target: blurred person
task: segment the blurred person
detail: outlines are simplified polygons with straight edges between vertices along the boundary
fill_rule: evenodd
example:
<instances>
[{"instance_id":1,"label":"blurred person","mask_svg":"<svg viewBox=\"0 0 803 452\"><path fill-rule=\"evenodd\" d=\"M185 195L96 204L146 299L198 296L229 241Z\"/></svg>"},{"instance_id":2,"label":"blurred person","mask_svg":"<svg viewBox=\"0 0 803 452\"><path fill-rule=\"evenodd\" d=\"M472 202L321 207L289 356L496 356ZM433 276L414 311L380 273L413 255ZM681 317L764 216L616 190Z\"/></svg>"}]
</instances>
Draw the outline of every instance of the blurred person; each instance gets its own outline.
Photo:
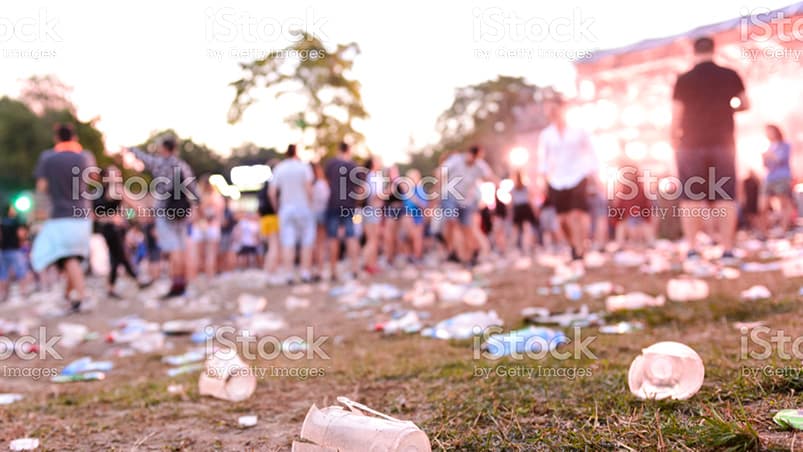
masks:
<instances>
[{"instance_id":1,"label":"blurred person","mask_svg":"<svg viewBox=\"0 0 803 452\"><path fill-rule=\"evenodd\" d=\"M316 228L316 232L315 245L313 249L313 281L320 281L323 270L325 257L326 243L325 214L331 192L321 163L313 163L312 166L314 178L312 189L312 209L315 220Z\"/></svg>"},{"instance_id":2,"label":"blurred person","mask_svg":"<svg viewBox=\"0 0 803 452\"><path fill-rule=\"evenodd\" d=\"M234 270L236 255L234 251L233 236L234 229L237 222L234 213L231 208L230 198L224 197L224 204L221 228L221 237L218 250L219 258L219 268L224 272L228 272Z\"/></svg>"},{"instance_id":3,"label":"blurred person","mask_svg":"<svg viewBox=\"0 0 803 452\"><path fill-rule=\"evenodd\" d=\"M755 171L751 170L748 177L743 182L743 193L744 197L743 201L742 210L743 215L747 228L758 234L761 240L766 239L764 224L762 220L759 206L760 202L761 181Z\"/></svg>"},{"instance_id":4,"label":"blurred person","mask_svg":"<svg viewBox=\"0 0 803 452\"><path fill-rule=\"evenodd\" d=\"M795 214L795 207L793 203L792 176L790 164L791 148L789 143L785 140L782 132L778 126L769 123L764 130L770 142L769 148L762 155L764 165L767 171L763 187L764 208L761 209L762 223L765 235L769 222L769 207L774 200L780 204L780 221L779 225L784 233L788 231Z\"/></svg>"},{"instance_id":5,"label":"blurred person","mask_svg":"<svg viewBox=\"0 0 803 452\"><path fill-rule=\"evenodd\" d=\"M6 209L7 215L0 220L0 302L8 296L10 286L11 274L19 285L21 294L27 294L28 260L23 245L25 237L25 226L19 219L17 211L12 205Z\"/></svg>"},{"instance_id":6,"label":"blurred person","mask_svg":"<svg viewBox=\"0 0 803 452\"><path fill-rule=\"evenodd\" d=\"M256 213L243 213L238 220L233 235L237 258L237 262L238 268L243 269L250 268L258 265L259 251L260 224Z\"/></svg>"},{"instance_id":7,"label":"blurred person","mask_svg":"<svg viewBox=\"0 0 803 452\"><path fill-rule=\"evenodd\" d=\"M279 237L283 252L283 262L285 266L285 275L289 284L295 283L294 268L296 247L300 245L300 275L302 283L308 283L312 281L311 269L312 253L312 248L315 242L316 232L315 218L312 208L312 187L314 176L312 169L309 164L301 161L298 157L295 144L290 144L287 149L285 159L277 165L273 172L273 177L269 194L272 203L278 207L279 227Z\"/></svg>"},{"instance_id":8,"label":"blurred person","mask_svg":"<svg viewBox=\"0 0 803 452\"><path fill-rule=\"evenodd\" d=\"M146 171L150 172L158 183L153 183L155 203L155 232L159 249L168 256L169 270L171 286L163 298L183 296L186 292L188 281L188 269L190 264L187 251L188 237L188 229L191 223L193 206L197 204L199 199L194 175L189 165L178 156L179 151L176 139L171 136L164 136L159 141L155 155L137 148L129 148L130 152L144 164Z\"/></svg>"},{"instance_id":9,"label":"blurred person","mask_svg":"<svg viewBox=\"0 0 803 452\"><path fill-rule=\"evenodd\" d=\"M605 197L600 183L588 184L589 207L591 234L591 238L592 248L598 251L604 250L609 238L608 202Z\"/></svg>"},{"instance_id":10,"label":"blurred person","mask_svg":"<svg viewBox=\"0 0 803 452\"><path fill-rule=\"evenodd\" d=\"M101 171L102 194L94 202L93 210L96 230L103 237L108 249L110 268L107 284L107 297L117 299L121 298L115 290L118 273L118 267L122 265L126 273L135 281L139 283L138 273L134 268L125 246L125 238L128 228L128 222L125 213L129 205L124 191L122 173L116 166L110 165ZM147 284L140 284L141 289Z\"/></svg>"},{"instance_id":11,"label":"blurred person","mask_svg":"<svg viewBox=\"0 0 803 452\"><path fill-rule=\"evenodd\" d=\"M362 216L365 236L365 244L363 248L363 259L365 272L370 275L379 273L378 258L382 235L383 203L385 189L381 163L379 156L372 156L366 160L365 167L368 172L366 178L366 192Z\"/></svg>"},{"instance_id":12,"label":"blurred person","mask_svg":"<svg viewBox=\"0 0 803 452\"><path fill-rule=\"evenodd\" d=\"M479 206L479 182L484 181L499 182L483 158L484 151L478 146L472 146L465 152L453 154L444 161L442 167L447 180L441 182L442 186L451 187L450 193L442 193L441 207L455 213L446 219L447 236L454 254L450 255L450 260L456 260L466 263L475 263L478 255L480 246L478 240L481 233L475 217Z\"/></svg>"},{"instance_id":13,"label":"blurred person","mask_svg":"<svg viewBox=\"0 0 803 452\"><path fill-rule=\"evenodd\" d=\"M332 281L337 279L337 265L340 255L340 232L342 229L345 239L351 275L357 275L359 267L359 245L355 231L353 219L357 205L357 199L360 195L357 175L354 172L357 167L352 159L350 146L344 142L339 143L338 155L327 161L324 170L331 192L325 216L325 225L329 244L329 255Z\"/></svg>"},{"instance_id":14,"label":"blurred person","mask_svg":"<svg viewBox=\"0 0 803 452\"><path fill-rule=\"evenodd\" d=\"M572 266L577 273L583 273L583 260L586 249L586 242L590 235L590 222L588 197L589 185L596 183L595 177L598 167L598 162L588 134L583 130L569 126L566 121L565 113L566 103L560 96L546 101L547 113L551 124L541 132L538 141L538 170L547 188L547 196L556 213L559 226L571 249Z\"/></svg>"},{"instance_id":15,"label":"blurred person","mask_svg":"<svg viewBox=\"0 0 803 452\"><path fill-rule=\"evenodd\" d=\"M734 113L748 109L749 105L742 78L734 71L714 63L714 41L708 37L701 37L694 41L694 66L690 71L678 76L673 92L673 111L670 133L671 142L675 149L679 179L684 188L680 204L682 230L689 247L687 258L699 258L696 239L701 227L702 215L696 212L710 207L725 213L715 221L723 250L722 259L724 263L734 260L733 249L737 223L735 143L734 136ZM696 179L706 183L694 183Z\"/></svg>"},{"instance_id":16,"label":"blurred person","mask_svg":"<svg viewBox=\"0 0 803 452\"><path fill-rule=\"evenodd\" d=\"M279 221L276 212L276 206L270 198L271 179L268 179L257 194L258 201L259 227L260 236L267 242L267 251L264 262L264 270L272 277L277 275L281 252L278 233L279 231ZM271 169L276 168L277 162L273 161L267 163Z\"/></svg>"},{"instance_id":17,"label":"blurred person","mask_svg":"<svg viewBox=\"0 0 803 452\"><path fill-rule=\"evenodd\" d=\"M406 191L403 199L404 215L402 219L402 228L409 239L411 244L412 258L412 262L416 264L420 264L423 257L424 227L425 225L425 209L427 209L427 196L421 183L421 173L416 169L411 169L406 172L405 177L410 186L406 187Z\"/></svg>"},{"instance_id":18,"label":"blurred person","mask_svg":"<svg viewBox=\"0 0 803 452\"><path fill-rule=\"evenodd\" d=\"M616 220L615 233L617 245L620 249L628 245L633 245L637 247L652 246L655 239L652 214L652 203L647 196L642 181L642 176L634 165L622 172L623 180L621 186L617 188L617 193L612 207L617 214L614 219Z\"/></svg>"},{"instance_id":19,"label":"blurred person","mask_svg":"<svg viewBox=\"0 0 803 452\"><path fill-rule=\"evenodd\" d=\"M47 195L51 208L49 213L39 212L48 218L43 224L32 245L31 254L32 268L39 274L53 264L66 276L65 297L69 303L70 312L79 312L82 303L87 297L86 287L81 262L88 257L90 237L92 233L90 191L88 191L88 179L93 179L97 185L98 171L93 153L83 149L77 139L73 126L65 123L55 126L55 148L42 152L35 167L36 189L38 193ZM74 196L73 191L77 189L79 196Z\"/></svg>"},{"instance_id":20,"label":"blurred person","mask_svg":"<svg viewBox=\"0 0 803 452\"><path fill-rule=\"evenodd\" d=\"M402 188L398 182L400 177L399 170L395 164L388 168L388 186L385 193L383 212L383 233L384 239L383 250L383 254L386 261L391 267L395 263L395 259L401 248L400 237L401 230L400 226L404 208L402 196L399 192Z\"/></svg>"},{"instance_id":21,"label":"blurred person","mask_svg":"<svg viewBox=\"0 0 803 452\"><path fill-rule=\"evenodd\" d=\"M194 218L191 234L191 238L195 249L195 254L198 258L198 262L203 264L202 269L207 278L213 278L217 272L218 253L222 234L221 230L224 219L225 203L224 199L215 186L210 183L208 176L203 176L198 183L201 197L198 208L198 213Z\"/></svg>"},{"instance_id":22,"label":"blurred person","mask_svg":"<svg viewBox=\"0 0 803 452\"><path fill-rule=\"evenodd\" d=\"M499 197L498 190L495 190L495 201L492 216L491 232L493 237L493 246L496 250L497 253L504 255L507 251L508 247L507 234L509 234L509 225L510 213L507 204L502 201Z\"/></svg>"},{"instance_id":23,"label":"blurred person","mask_svg":"<svg viewBox=\"0 0 803 452\"><path fill-rule=\"evenodd\" d=\"M530 254L533 250L533 235L534 231L538 226L538 222L532 204L529 188L525 185L523 175L521 171L517 171L514 177L514 186L511 192L511 200L513 215L513 222L514 228L518 236L517 241L525 254Z\"/></svg>"}]
</instances>

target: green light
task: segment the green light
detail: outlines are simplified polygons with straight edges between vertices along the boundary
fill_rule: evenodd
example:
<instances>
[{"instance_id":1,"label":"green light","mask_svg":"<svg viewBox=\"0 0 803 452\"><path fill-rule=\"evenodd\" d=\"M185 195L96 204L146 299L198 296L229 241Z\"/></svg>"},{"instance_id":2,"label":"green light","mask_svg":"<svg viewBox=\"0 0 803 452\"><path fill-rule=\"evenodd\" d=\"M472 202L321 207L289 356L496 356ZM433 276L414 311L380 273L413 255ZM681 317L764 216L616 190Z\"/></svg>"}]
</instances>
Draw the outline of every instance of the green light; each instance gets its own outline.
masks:
<instances>
[{"instance_id":1,"label":"green light","mask_svg":"<svg viewBox=\"0 0 803 452\"><path fill-rule=\"evenodd\" d=\"M32 205L32 201L29 195L19 195L14 202L14 208L19 212L23 213L27 212L31 209Z\"/></svg>"}]
</instances>

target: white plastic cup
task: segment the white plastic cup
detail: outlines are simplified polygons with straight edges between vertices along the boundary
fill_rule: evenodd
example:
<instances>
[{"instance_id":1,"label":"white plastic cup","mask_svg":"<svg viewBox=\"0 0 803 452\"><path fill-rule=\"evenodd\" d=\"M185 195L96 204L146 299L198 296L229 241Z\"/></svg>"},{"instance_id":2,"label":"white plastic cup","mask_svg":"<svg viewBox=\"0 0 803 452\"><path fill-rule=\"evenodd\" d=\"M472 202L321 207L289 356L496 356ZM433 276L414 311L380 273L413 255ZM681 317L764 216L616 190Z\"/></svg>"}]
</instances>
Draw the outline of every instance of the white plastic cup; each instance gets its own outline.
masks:
<instances>
[{"instance_id":1,"label":"white plastic cup","mask_svg":"<svg viewBox=\"0 0 803 452\"><path fill-rule=\"evenodd\" d=\"M309 410L302 426L300 436L321 446L332 448L342 452L362 452L366 451L387 452L431 452L431 446L427 435L412 422L399 420L383 414L340 396L337 400L349 407L351 411L335 406L319 409L314 404ZM366 413L376 415L370 417Z\"/></svg>"},{"instance_id":2,"label":"white plastic cup","mask_svg":"<svg viewBox=\"0 0 803 452\"><path fill-rule=\"evenodd\" d=\"M237 402L247 399L255 392L257 382L255 377L248 366L241 360L234 350L218 350L206 360L206 368L199 378L199 393L220 399Z\"/></svg>"},{"instance_id":3,"label":"white plastic cup","mask_svg":"<svg viewBox=\"0 0 803 452\"><path fill-rule=\"evenodd\" d=\"M642 399L649 399L660 400L669 398L677 400L685 400L697 393L702 386L705 372L704 365L699 355L691 348L684 344L671 341L667 341L654 344L643 350L641 354L634 359L630 367L628 375L628 383L630 391L636 396Z\"/></svg>"}]
</instances>

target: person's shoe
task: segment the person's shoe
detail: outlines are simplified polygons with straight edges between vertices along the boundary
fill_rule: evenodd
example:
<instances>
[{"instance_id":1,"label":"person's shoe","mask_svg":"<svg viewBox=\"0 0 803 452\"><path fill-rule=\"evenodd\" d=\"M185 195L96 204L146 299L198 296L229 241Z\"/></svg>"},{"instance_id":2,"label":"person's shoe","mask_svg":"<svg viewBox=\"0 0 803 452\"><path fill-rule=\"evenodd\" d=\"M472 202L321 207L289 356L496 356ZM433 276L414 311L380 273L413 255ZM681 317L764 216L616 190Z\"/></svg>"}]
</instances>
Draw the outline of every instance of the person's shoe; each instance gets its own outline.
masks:
<instances>
[{"instance_id":1,"label":"person's shoe","mask_svg":"<svg viewBox=\"0 0 803 452\"><path fill-rule=\"evenodd\" d=\"M447 262L458 263L460 263L460 259L458 257L455 252L453 252L449 254L447 258Z\"/></svg>"},{"instance_id":2,"label":"person's shoe","mask_svg":"<svg viewBox=\"0 0 803 452\"><path fill-rule=\"evenodd\" d=\"M693 249L690 249L687 253L687 257L686 255L687 260L696 260L701 258L699 257L701 257L699 252Z\"/></svg>"},{"instance_id":3,"label":"person's shoe","mask_svg":"<svg viewBox=\"0 0 803 452\"><path fill-rule=\"evenodd\" d=\"M726 250L728 251L724 251L720 259L721 263L726 266L734 266L740 263L738 258L734 256L733 252L730 250Z\"/></svg>"},{"instance_id":4,"label":"person's shoe","mask_svg":"<svg viewBox=\"0 0 803 452\"><path fill-rule=\"evenodd\" d=\"M142 282L138 283L138 288L141 290L147 289L149 287L154 284L154 280L150 280L146 282Z\"/></svg>"},{"instance_id":5,"label":"person's shoe","mask_svg":"<svg viewBox=\"0 0 803 452\"><path fill-rule=\"evenodd\" d=\"M111 290L107 292L107 296L109 299L120 300L121 298L121 296L114 291L112 290Z\"/></svg>"},{"instance_id":6,"label":"person's shoe","mask_svg":"<svg viewBox=\"0 0 803 452\"><path fill-rule=\"evenodd\" d=\"M184 296L186 292L186 287L178 285L172 285L170 289L166 294L161 297L162 300L166 300L172 298Z\"/></svg>"},{"instance_id":7,"label":"person's shoe","mask_svg":"<svg viewBox=\"0 0 803 452\"><path fill-rule=\"evenodd\" d=\"M364 270L367 274L372 275L374 275L380 273L380 269L375 266L367 265L364 266Z\"/></svg>"},{"instance_id":8,"label":"person's shoe","mask_svg":"<svg viewBox=\"0 0 803 452\"><path fill-rule=\"evenodd\" d=\"M69 314L77 314L81 312L81 307L82 303L81 299L76 301L70 301L70 306L67 312Z\"/></svg>"}]
</instances>

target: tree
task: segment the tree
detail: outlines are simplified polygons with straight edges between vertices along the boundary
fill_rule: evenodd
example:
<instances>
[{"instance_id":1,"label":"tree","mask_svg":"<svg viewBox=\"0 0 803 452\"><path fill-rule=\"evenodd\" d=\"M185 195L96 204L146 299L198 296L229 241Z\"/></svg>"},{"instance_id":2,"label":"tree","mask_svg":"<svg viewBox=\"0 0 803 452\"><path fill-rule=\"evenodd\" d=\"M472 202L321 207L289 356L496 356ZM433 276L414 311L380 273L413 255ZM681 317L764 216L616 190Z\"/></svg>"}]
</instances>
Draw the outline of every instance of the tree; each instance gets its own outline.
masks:
<instances>
[{"instance_id":1,"label":"tree","mask_svg":"<svg viewBox=\"0 0 803 452\"><path fill-rule=\"evenodd\" d=\"M356 43L340 44L330 52L317 37L304 32L297 32L298 40L285 49L271 52L264 58L241 64L244 74L243 78L232 83L237 91L229 112L229 122L234 123L240 120L246 109L256 101L252 94L256 88L265 88L274 93L276 100L290 94L300 95L306 104L304 111L287 116L286 121L288 125L299 130L306 143L314 146L328 155L334 154L340 141L349 140L353 143L364 141L363 135L354 128L354 121L369 117L363 106L360 90L360 83L349 77L355 58L361 51Z\"/></svg>"},{"instance_id":2,"label":"tree","mask_svg":"<svg viewBox=\"0 0 803 452\"><path fill-rule=\"evenodd\" d=\"M516 144L517 135L545 127L547 122L540 105L541 88L528 83L521 77L499 76L494 80L490 80L474 85L458 88L452 105L440 115L437 121L436 128L440 135L440 141L430 152L429 158L436 160L443 151L463 150L473 145L478 145L486 149L486 158L490 165L498 171L503 171L507 167L506 154L510 147Z\"/></svg>"},{"instance_id":3,"label":"tree","mask_svg":"<svg viewBox=\"0 0 803 452\"><path fill-rule=\"evenodd\" d=\"M67 111L75 116L76 112L74 105L69 97L72 92L73 88L64 83L54 75L49 75L39 76L35 75L25 80L20 96L20 100L26 104L35 113L40 116L49 111Z\"/></svg>"}]
</instances>

